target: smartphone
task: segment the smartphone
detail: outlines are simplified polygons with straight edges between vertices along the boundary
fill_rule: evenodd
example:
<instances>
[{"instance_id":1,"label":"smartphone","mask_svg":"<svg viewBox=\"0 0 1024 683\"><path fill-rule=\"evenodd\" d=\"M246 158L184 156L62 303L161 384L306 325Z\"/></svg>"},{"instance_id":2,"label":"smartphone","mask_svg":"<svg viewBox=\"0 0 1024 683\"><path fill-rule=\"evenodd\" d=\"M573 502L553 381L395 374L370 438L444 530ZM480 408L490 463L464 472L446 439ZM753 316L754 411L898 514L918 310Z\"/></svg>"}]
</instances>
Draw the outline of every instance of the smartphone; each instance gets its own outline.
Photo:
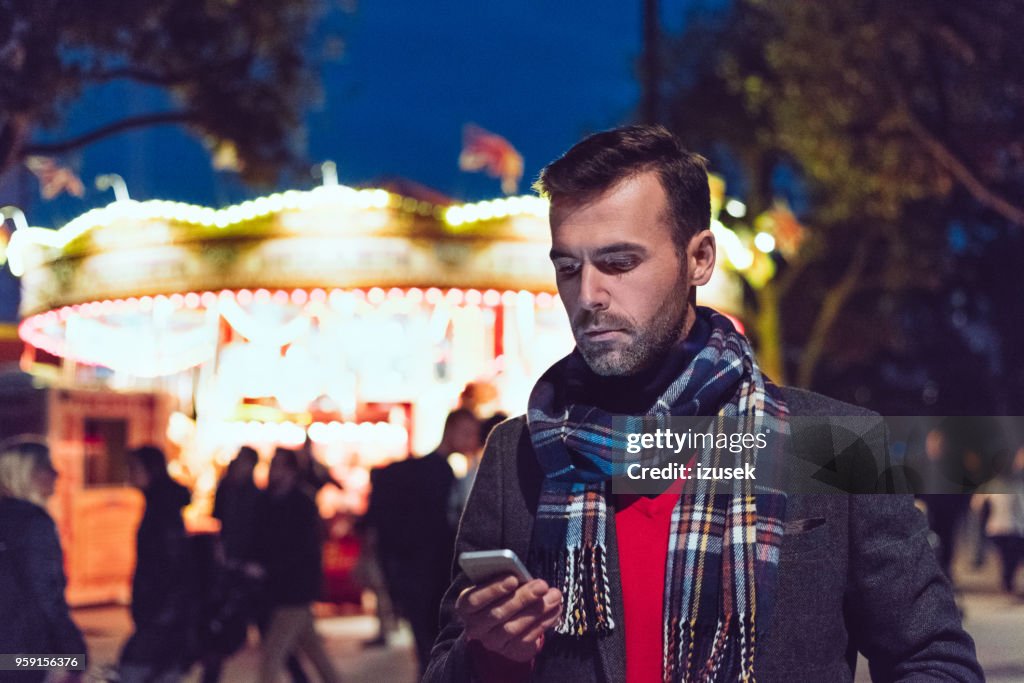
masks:
<instances>
[{"instance_id":1,"label":"smartphone","mask_svg":"<svg viewBox=\"0 0 1024 683\"><path fill-rule=\"evenodd\" d=\"M473 583L478 584L484 583L499 576L510 574L517 577L522 584L532 580L532 577L513 550L505 549L472 552L464 552L459 555L459 565Z\"/></svg>"}]
</instances>

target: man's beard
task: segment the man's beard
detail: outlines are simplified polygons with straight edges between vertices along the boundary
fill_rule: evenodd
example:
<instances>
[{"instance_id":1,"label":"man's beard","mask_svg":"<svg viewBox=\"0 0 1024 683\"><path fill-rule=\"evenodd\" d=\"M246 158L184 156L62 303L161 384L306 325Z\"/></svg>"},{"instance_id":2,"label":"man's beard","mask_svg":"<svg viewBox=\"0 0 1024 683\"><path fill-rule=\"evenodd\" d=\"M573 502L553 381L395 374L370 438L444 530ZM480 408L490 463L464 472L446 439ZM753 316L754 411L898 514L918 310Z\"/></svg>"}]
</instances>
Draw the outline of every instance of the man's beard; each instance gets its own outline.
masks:
<instances>
[{"instance_id":1,"label":"man's beard","mask_svg":"<svg viewBox=\"0 0 1024 683\"><path fill-rule=\"evenodd\" d=\"M688 309L685 291L681 289L677 307L669 307L669 301L645 328L639 328L634 321L611 314L583 312L574 321L573 330L579 351L592 371L600 376L624 376L636 374L664 357L681 336L686 324ZM621 328L630 338L626 341L588 341L585 331L592 328L612 329Z\"/></svg>"}]
</instances>

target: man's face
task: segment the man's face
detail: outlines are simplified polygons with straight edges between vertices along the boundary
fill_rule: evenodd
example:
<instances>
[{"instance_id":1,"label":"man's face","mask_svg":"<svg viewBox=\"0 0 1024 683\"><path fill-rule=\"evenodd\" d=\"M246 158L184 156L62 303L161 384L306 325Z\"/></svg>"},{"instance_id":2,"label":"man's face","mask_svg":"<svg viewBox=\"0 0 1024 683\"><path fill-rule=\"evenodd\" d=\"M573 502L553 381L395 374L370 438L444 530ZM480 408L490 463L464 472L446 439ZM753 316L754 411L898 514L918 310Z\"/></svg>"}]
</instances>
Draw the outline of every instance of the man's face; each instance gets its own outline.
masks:
<instances>
[{"instance_id":1,"label":"man's face","mask_svg":"<svg viewBox=\"0 0 1024 683\"><path fill-rule=\"evenodd\" d=\"M681 259L672 238L668 201L657 174L652 170L624 180L588 202L558 201L551 206L552 247L551 256L556 272L557 287L569 317L578 348L591 369L600 376L632 375L661 358L675 342L683 338L693 317L688 304L690 285L685 261Z\"/></svg>"}]
</instances>

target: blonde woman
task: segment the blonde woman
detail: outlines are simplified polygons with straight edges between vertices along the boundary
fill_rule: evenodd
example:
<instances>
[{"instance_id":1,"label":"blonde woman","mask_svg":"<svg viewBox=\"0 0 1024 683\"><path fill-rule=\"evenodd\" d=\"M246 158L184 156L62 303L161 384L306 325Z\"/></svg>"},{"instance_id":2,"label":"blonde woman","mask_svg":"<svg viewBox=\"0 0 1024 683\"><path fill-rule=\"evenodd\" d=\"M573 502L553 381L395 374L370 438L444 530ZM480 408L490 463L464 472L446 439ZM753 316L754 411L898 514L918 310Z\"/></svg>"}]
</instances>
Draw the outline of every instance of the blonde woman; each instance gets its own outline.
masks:
<instances>
[{"instance_id":1,"label":"blonde woman","mask_svg":"<svg viewBox=\"0 0 1024 683\"><path fill-rule=\"evenodd\" d=\"M53 494L57 475L44 442L30 437L18 437L0 442L0 616L0 654L77 656L84 668L86 648L81 632L71 619L64 594L65 580L62 551L54 523L46 509L46 501ZM43 681L46 677L46 671L26 671L12 675L12 680ZM65 680L79 680L79 674L70 671Z\"/></svg>"}]
</instances>

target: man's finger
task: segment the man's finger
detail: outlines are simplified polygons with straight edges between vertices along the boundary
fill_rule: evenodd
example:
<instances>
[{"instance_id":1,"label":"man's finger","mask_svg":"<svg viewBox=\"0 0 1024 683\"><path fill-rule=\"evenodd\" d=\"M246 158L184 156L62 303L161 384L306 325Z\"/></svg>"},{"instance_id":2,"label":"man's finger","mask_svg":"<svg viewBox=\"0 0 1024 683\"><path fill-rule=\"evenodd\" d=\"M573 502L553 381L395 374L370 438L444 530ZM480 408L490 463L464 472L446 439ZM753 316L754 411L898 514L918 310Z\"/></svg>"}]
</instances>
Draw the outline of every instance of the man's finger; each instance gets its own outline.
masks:
<instances>
[{"instance_id":1,"label":"man's finger","mask_svg":"<svg viewBox=\"0 0 1024 683\"><path fill-rule=\"evenodd\" d=\"M525 611L528 617L531 609L538 613L543 610L543 599L548 590L546 582L536 579L519 587L514 594L499 599L490 603L483 608L473 611L467 610L459 614L464 625L466 637L478 639L491 649L500 648L501 644L507 641L523 628L514 623L509 624ZM472 596L467 596L467 602Z\"/></svg>"},{"instance_id":2,"label":"man's finger","mask_svg":"<svg viewBox=\"0 0 1024 683\"><path fill-rule=\"evenodd\" d=\"M531 641L550 627L557 619L561 611L561 593L554 589L550 589L535 598L520 611L507 619L498 621L491 630L482 637L499 648L516 640ZM527 635L536 632L533 636Z\"/></svg>"},{"instance_id":3,"label":"man's finger","mask_svg":"<svg viewBox=\"0 0 1024 683\"><path fill-rule=\"evenodd\" d=\"M547 584L542 580L536 579L519 587L508 599L494 603L488 613L495 622L504 622L510 620L523 610L535 604L540 604L548 589Z\"/></svg>"},{"instance_id":4,"label":"man's finger","mask_svg":"<svg viewBox=\"0 0 1024 683\"><path fill-rule=\"evenodd\" d=\"M477 586L471 586L462 592L456 602L456 608L460 613L469 614L483 610L496 601L513 594L519 585L518 579L511 574L488 583Z\"/></svg>"}]
</instances>

